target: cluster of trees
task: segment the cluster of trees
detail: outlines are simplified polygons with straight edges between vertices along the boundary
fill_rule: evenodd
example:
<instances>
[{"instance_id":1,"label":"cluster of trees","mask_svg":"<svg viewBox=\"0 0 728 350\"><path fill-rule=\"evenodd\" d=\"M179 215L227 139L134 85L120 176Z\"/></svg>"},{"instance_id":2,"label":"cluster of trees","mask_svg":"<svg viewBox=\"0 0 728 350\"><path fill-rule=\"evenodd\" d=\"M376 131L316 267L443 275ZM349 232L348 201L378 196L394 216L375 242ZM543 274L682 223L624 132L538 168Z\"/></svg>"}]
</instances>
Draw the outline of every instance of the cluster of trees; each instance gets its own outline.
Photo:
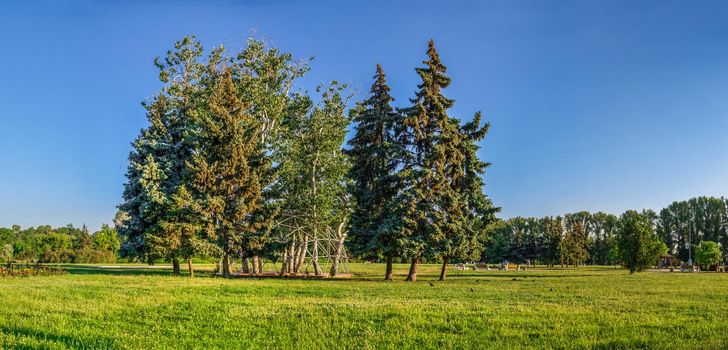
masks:
<instances>
[{"instance_id":1,"label":"cluster of trees","mask_svg":"<svg viewBox=\"0 0 728 350\"><path fill-rule=\"evenodd\" d=\"M418 263L424 259L442 261L440 280L445 280L449 260L471 260L477 257L483 248L479 239L480 232L493 221L498 210L484 194L483 174L489 165L478 158L478 144L487 134L489 124L481 125L481 114L476 113L472 121L464 124L457 118L449 115L447 111L455 102L442 94L442 90L449 86L450 80L433 44L430 40L424 67L416 69L421 81L410 105L396 109L391 106L392 98L381 66L377 66L370 98L361 103L354 109L355 135L349 142L351 148L348 152L352 162L353 196L355 205L352 215L352 239L350 244L357 255L369 258L384 258L386 262L385 279L392 279L392 261L396 257L409 259L411 266L406 280L416 281Z\"/></svg>"},{"instance_id":2,"label":"cluster of trees","mask_svg":"<svg viewBox=\"0 0 728 350\"><path fill-rule=\"evenodd\" d=\"M391 279L391 263L395 257L412 261L408 280L416 280L417 264L424 259L443 260L442 280L449 260L476 258L481 252L480 232L491 223L497 210L483 193L482 175L489 164L477 159L478 142L486 136L488 125L481 126L480 113L468 124L446 114L454 102L441 94L451 82L431 40L423 67L416 70L422 81L409 105L394 109L382 67L378 66L370 96L346 114L346 86L334 82L318 89L317 103L306 91L292 91L293 82L308 72L308 61L295 61L292 56L251 38L241 52L229 55L222 46L205 55L195 37L185 37L162 59L155 60L164 86L159 94L145 104L149 124L134 141L125 185L119 231L124 239L120 255L134 259L171 261L177 274L181 260L186 260L192 276L192 256L220 256L222 275L230 276L233 257L240 257L243 272L260 273L262 259L282 262L280 273L300 273L303 265L312 266L316 275L323 275L320 258L331 261L330 276L336 274L345 249L351 249L358 257L387 259L387 278ZM353 122L355 134L346 150L344 144L348 129Z\"/></svg>"},{"instance_id":3,"label":"cluster of trees","mask_svg":"<svg viewBox=\"0 0 728 350\"><path fill-rule=\"evenodd\" d=\"M10 228L0 228L0 262L19 261L34 261L48 263L85 263L112 262L116 261L120 240L115 229L107 225L103 225L99 231L91 234L84 224L80 229L70 225L64 227L54 228L47 226L40 226L23 229L19 226L15 225Z\"/></svg>"},{"instance_id":4,"label":"cluster of trees","mask_svg":"<svg viewBox=\"0 0 728 350\"><path fill-rule=\"evenodd\" d=\"M715 260L698 258L698 252L710 251L712 255L717 251L721 261L728 256L728 201L724 198L698 197L685 201L676 201L657 213L648 209L641 212L629 211L618 217L613 214L581 212L567 214L562 217L527 218L519 217L497 222L487 230L483 238L485 248L481 259L492 262L509 261L547 264L574 265L587 264L606 265L623 263L627 266L634 265L645 266L654 265L659 254L668 253L683 261L688 261L691 256L698 263L715 264ZM638 256L649 256L648 262L636 264L631 261ZM702 249L697 249L702 243L706 243ZM641 252L634 249L646 249ZM631 237L636 232L640 234Z\"/></svg>"},{"instance_id":5,"label":"cluster of trees","mask_svg":"<svg viewBox=\"0 0 728 350\"><path fill-rule=\"evenodd\" d=\"M158 94L144 103L149 123L132 144L121 206L115 221L116 230L106 226L91 236L85 227L0 229L0 260L31 259L43 262L82 262L113 261L117 254L122 258L151 262L162 260L172 262L174 273L180 274L180 263L185 260L193 277L192 257L212 257L220 260L220 272L227 277L233 273L233 259L240 258L242 273L261 273L264 261L281 262L280 274L298 274L311 267L316 276L325 274L323 260L331 266L327 274L335 277L348 249L361 259L386 261L385 279L391 279L394 260L410 262L407 280L416 281L418 264L424 261L442 262L440 279L445 280L450 261L507 261L566 265L623 263L632 273L653 265L658 255L669 252L686 261L690 253L706 262L728 255L728 203L724 198L701 197L673 203L658 213L629 211L618 217L612 214L580 212L557 217L496 219L497 208L484 193L484 172L490 164L481 160L477 154L489 128L478 113L467 123L447 113L455 102L442 94L451 81L432 41L428 43L427 58L416 71L421 81L409 103L396 107L382 67L378 64L369 96L346 112L348 102L347 87L336 82L317 87L315 97L304 91L293 91L294 83L309 71L309 63L252 38L242 50L231 54L222 45L205 54L201 44L193 37L184 37L162 58L154 59L163 86ZM353 132L345 145L350 126Z\"/></svg>"}]
</instances>

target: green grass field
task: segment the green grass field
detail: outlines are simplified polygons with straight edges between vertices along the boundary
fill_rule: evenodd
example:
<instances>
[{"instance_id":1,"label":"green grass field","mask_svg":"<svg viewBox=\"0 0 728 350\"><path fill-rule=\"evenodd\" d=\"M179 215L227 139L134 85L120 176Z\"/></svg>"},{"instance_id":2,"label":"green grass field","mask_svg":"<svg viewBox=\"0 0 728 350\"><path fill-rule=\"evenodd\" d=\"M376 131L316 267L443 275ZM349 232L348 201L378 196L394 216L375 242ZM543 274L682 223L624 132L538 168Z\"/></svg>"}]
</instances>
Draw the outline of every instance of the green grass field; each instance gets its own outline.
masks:
<instances>
[{"instance_id":1,"label":"green grass field","mask_svg":"<svg viewBox=\"0 0 728 350\"><path fill-rule=\"evenodd\" d=\"M384 348L595 348L728 349L728 273L689 274L650 272L633 275L616 268L540 269L523 272L451 272L448 282L435 282L438 266L426 265L417 283L402 282L407 265L396 266L397 282L380 281L383 265L354 264L349 266L354 278L338 280L226 279L202 275L193 279L169 276L169 271L142 269L101 269L88 266L68 266L69 275L0 278L0 348L99 348L140 349L163 348L274 348L278 349L341 348L379 349Z\"/></svg>"}]
</instances>

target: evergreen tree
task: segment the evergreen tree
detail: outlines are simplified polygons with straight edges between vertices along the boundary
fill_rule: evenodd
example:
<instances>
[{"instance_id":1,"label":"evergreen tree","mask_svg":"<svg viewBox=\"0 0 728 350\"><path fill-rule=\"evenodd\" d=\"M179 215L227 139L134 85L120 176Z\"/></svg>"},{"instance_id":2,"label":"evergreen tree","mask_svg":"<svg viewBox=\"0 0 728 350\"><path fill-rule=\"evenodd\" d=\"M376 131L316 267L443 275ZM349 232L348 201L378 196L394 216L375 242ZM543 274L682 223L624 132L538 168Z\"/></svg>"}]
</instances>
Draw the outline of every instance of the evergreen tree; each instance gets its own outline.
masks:
<instances>
[{"instance_id":1,"label":"evergreen tree","mask_svg":"<svg viewBox=\"0 0 728 350\"><path fill-rule=\"evenodd\" d=\"M195 256L212 256L219 255L219 247L200 236L201 227L198 214L201 210L183 183L171 197L167 207L165 217L161 219L159 224L160 230L158 234L149 236L151 246L160 249L159 255L168 254L167 260L182 259L187 261L189 277L194 277L194 271L191 259Z\"/></svg>"},{"instance_id":2,"label":"evergreen tree","mask_svg":"<svg viewBox=\"0 0 728 350\"><path fill-rule=\"evenodd\" d=\"M164 157L164 152L162 148L167 131L162 121L163 115L168 111L168 99L163 95L159 95L149 104L144 104L150 124L147 128L143 129L132 145L133 149L130 153L123 196L124 201L119 207L126 215L119 228L119 233L123 238L120 255L131 260L136 259L152 262L156 257L151 254L147 240L147 235L156 228L158 221L163 214L162 209L166 201L163 189L163 182L167 177L157 160Z\"/></svg>"},{"instance_id":3,"label":"evergreen tree","mask_svg":"<svg viewBox=\"0 0 728 350\"><path fill-rule=\"evenodd\" d=\"M252 213L257 209L261 195L261 187L258 180L258 174L252 167L251 160L255 156L259 135L259 126L249 113L249 107L238 98L230 69L226 69L222 76L216 84L209 102L209 109L199 116L200 137L200 152L194 154L189 167L195 196L199 201L199 210L202 226L208 238L217 241L222 250L222 274L227 277L232 273L230 256L240 245L240 234Z\"/></svg>"},{"instance_id":4,"label":"evergreen tree","mask_svg":"<svg viewBox=\"0 0 728 350\"><path fill-rule=\"evenodd\" d=\"M560 249L562 245L563 236L563 224L561 216L554 217L547 217L543 218L544 230L545 230L544 235L544 256L546 264L552 267L557 262L561 261L561 254Z\"/></svg>"},{"instance_id":5,"label":"evergreen tree","mask_svg":"<svg viewBox=\"0 0 728 350\"><path fill-rule=\"evenodd\" d=\"M486 136L488 125L480 128L480 114L476 115L473 121L461 127L458 119L448 116L447 111L455 102L443 95L442 90L448 87L451 81L445 74L446 68L442 63L431 39L427 53L429 59L423 62L425 67L415 69L422 81L412 102L414 104L403 123L411 130L412 164L407 165L404 174L409 175L409 190L404 199L408 201L403 222L407 237L403 240L404 252L413 259L407 280L416 280L417 264L422 257L440 257L443 261L440 279L445 279L448 262L452 259L467 259L476 255L478 233L472 229L472 217L492 216L496 210L482 192L483 182L479 178L488 164L479 161L476 154L478 141Z\"/></svg>"},{"instance_id":6,"label":"evergreen tree","mask_svg":"<svg viewBox=\"0 0 728 350\"><path fill-rule=\"evenodd\" d=\"M352 114L355 125L355 134L349 142L351 148L348 152L351 160L350 176L353 181L352 195L355 203L355 207L351 216L350 245L356 255L368 258L376 258L382 255L386 258L385 280L392 280L392 259L398 254L396 236L384 227L384 223L390 213L387 209L392 206L392 201L397 193L397 169L399 165L399 155L402 150L396 139L396 128L401 126L401 117L390 104L393 100L382 66L377 64L373 83L370 91L371 97L359 104Z\"/></svg>"},{"instance_id":7,"label":"evergreen tree","mask_svg":"<svg viewBox=\"0 0 728 350\"><path fill-rule=\"evenodd\" d=\"M169 51L164 59L156 58L155 65L160 69L159 78L165 85L159 95L149 104L145 105L150 126L141 132L131 152L123 203L119 209L127 215L119 224L119 232L125 238L121 253L130 258L144 258L150 263L157 259L162 258L172 262L174 274L179 274L179 253L169 249L177 244L173 241L166 241L172 236L160 226L172 206L172 198L182 185L190 180L186 165L190 162L195 151L196 134L195 121L206 92L209 96L209 88L205 88L209 69L219 61L220 51L215 49L208 58L208 66L200 62L203 53L201 44L192 37L186 37L175 43L174 49Z\"/></svg>"},{"instance_id":8,"label":"evergreen tree","mask_svg":"<svg viewBox=\"0 0 728 350\"><path fill-rule=\"evenodd\" d=\"M564 263L571 264L576 268L590 257L587 248L586 231L587 229L583 220L576 220L569 224L566 225L566 232L564 238L561 242L562 266Z\"/></svg>"}]
</instances>

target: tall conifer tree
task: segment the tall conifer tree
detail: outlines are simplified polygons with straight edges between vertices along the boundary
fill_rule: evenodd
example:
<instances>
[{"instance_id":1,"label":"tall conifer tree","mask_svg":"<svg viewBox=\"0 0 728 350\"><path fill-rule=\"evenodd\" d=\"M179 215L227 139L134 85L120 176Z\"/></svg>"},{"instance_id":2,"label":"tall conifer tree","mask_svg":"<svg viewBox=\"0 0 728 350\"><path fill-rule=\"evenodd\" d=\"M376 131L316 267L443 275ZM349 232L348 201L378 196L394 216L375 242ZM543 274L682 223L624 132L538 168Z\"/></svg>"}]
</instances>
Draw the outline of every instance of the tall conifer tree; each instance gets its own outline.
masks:
<instances>
[{"instance_id":1,"label":"tall conifer tree","mask_svg":"<svg viewBox=\"0 0 728 350\"><path fill-rule=\"evenodd\" d=\"M147 238L156 228L158 221L163 215L163 208L165 201L163 186L166 176L158 160L164 156L163 146L167 131L161 119L168 109L168 99L163 95L158 95L151 104L144 105L147 110L147 117L151 125L142 130L132 145L133 149L130 153L123 196L124 201L120 206L120 210L126 214L119 231L124 240L121 249L121 256L130 259L146 260L150 262L157 258L151 250Z\"/></svg>"},{"instance_id":2,"label":"tall conifer tree","mask_svg":"<svg viewBox=\"0 0 728 350\"><path fill-rule=\"evenodd\" d=\"M428 60L423 62L425 67L415 69L422 81L418 86L418 90L405 124L411 131L412 162L406 173L409 177L408 205L403 222L407 238L403 241L412 260L407 280L416 281L417 265L422 257L441 258L443 263L440 279L445 279L447 265L450 259L464 259L475 255L478 243L477 234L474 230L473 221L476 216L491 221L496 210L482 192L483 188L482 175L488 164L480 161L477 156L477 142L485 137L489 125L480 128L480 114L472 121L461 128L459 119L448 116L447 111L455 102L444 96L441 91L450 85L451 79L445 75L446 68L442 63L431 39L428 44Z\"/></svg>"},{"instance_id":3,"label":"tall conifer tree","mask_svg":"<svg viewBox=\"0 0 728 350\"><path fill-rule=\"evenodd\" d=\"M388 213L387 209L397 193L396 171L399 165L397 154L401 152L396 139L395 130L401 123L400 113L395 112L391 104L393 100L382 66L377 64L373 84L370 91L371 95L367 100L363 101L353 113L353 119L356 124L354 137L348 142L351 147L349 151L352 166L350 175L354 183L352 191L355 203L355 208L351 216L351 238L349 242L356 255L374 259L382 254L386 259L385 280L392 280L392 260L398 254L396 240L389 231L382 228Z\"/></svg>"},{"instance_id":4,"label":"tall conifer tree","mask_svg":"<svg viewBox=\"0 0 728 350\"><path fill-rule=\"evenodd\" d=\"M209 110L199 117L201 151L195 155L190 165L193 187L200 202L200 214L203 218L204 228L209 238L217 241L222 250L222 274L227 277L231 275L230 255L240 247L240 233L248 219L258 206L261 195L261 187L258 180L258 174L252 166L252 160L255 156L259 137L259 127L249 113L249 107L238 98L236 88L233 82L230 69L226 69L214 88L209 104Z\"/></svg>"}]
</instances>

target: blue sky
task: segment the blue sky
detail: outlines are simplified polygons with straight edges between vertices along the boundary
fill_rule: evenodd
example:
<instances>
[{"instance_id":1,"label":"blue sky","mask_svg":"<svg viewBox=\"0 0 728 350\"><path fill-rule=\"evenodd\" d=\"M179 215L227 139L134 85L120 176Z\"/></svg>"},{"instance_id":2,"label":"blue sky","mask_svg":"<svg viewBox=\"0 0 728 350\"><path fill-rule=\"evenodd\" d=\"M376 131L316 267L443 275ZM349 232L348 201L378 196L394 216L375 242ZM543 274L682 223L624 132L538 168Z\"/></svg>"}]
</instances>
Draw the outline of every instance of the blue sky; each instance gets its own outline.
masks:
<instances>
[{"instance_id":1,"label":"blue sky","mask_svg":"<svg viewBox=\"0 0 728 350\"><path fill-rule=\"evenodd\" d=\"M120 201L130 142L146 123L140 103L161 88L152 61L185 34L196 34L208 48L220 44L238 50L252 29L269 37L275 45L302 58L315 56L311 72L298 86L311 91L316 84L335 79L367 92L377 62L385 68L398 104L406 104L419 82L413 68L422 64L427 40L433 37L454 84L445 93L457 101L451 114L467 120L479 109L493 125L480 156L493 163L486 176L486 192L503 210L502 217L555 215L578 210L603 211L619 214L627 209L661 208L672 201L699 195L728 195L728 2L720 1L500 1L241 1L173 2L151 1L13 1L0 3L0 226L87 223L92 230L111 220Z\"/></svg>"}]
</instances>

